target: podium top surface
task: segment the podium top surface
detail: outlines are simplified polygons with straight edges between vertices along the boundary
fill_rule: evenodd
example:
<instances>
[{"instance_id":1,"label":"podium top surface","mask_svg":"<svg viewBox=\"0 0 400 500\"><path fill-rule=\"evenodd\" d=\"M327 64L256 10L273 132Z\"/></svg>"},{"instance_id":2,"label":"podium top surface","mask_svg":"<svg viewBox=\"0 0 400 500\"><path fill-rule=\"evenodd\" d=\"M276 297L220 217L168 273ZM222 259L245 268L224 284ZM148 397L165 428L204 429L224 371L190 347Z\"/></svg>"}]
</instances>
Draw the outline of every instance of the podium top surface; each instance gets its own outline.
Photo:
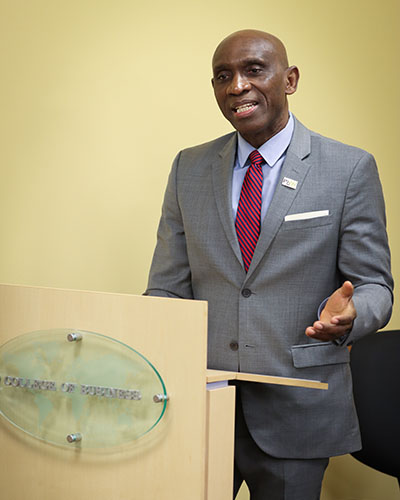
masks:
<instances>
[{"instance_id":1,"label":"podium top surface","mask_svg":"<svg viewBox=\"0 0 400 500\"><path fill-rule=\"evenodd\" d=\"M273 384L290 386L308 388L312 388L326 390L328 389L328 384L323 382L311 380L265 375L217 370L208 369L206 376L207 383L235 380L248 381L253 382Z\"/></svg>"}]
</instances>

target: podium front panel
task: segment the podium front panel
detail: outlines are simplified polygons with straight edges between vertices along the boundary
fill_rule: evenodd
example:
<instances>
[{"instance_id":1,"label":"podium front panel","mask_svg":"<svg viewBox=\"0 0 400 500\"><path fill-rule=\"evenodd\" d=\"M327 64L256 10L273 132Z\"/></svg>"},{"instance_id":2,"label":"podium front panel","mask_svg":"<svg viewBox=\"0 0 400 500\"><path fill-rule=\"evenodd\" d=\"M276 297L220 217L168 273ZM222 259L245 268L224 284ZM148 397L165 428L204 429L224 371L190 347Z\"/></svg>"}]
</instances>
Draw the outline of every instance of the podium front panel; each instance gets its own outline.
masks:
<instances>
[{"instance_id":1,"label":"podium front panel","mask_svg":"<svg viewBox=\"0 0 400 500\"><path fill-rule=\"evenodd\" d=\"M87 366L74 381L72 373L63 373L55 380L36 370L28 372L38 380L57 383L57 399L49 401L54 406L65 404L69 397L76 397L84 416L86 404L93 409L87 413L95 424L86 426L81 444L66 441L64 434L80 434L75 421L65 419L53 412L47 415L46 425L61 436L62 443L53 438L43 441L43 430L24 432L4 418L0 418L0 442L2 495L9 500L55 500L89 497L104 500L150 499L175 500L182 498L201 500L205 499L206 421L206 362L207 304L203 302L103 293L5 285L0 285L0 351L21 335L42 332L41 345L64 342L69 333L89 332L81 344L63 345L62 348L80 349L92 342L92 350L80 358L76 356L75 361ZM169 400L159 403L165 410L155 425L141 433L141 437L128 435L117 442L96 443L95 435L105 431L104 414L98 413L100 423L96 421L96 406L109 389L121 389L126 397L128 390L136 391L134 377L127 383L113 375L105 360L92 371L88 365L93 351L98 365L103 347L95 344L103 337L111 338L110 351L118 350L113 341L133 349L152 364L161 381L157 391L159 397L168 394ZM29 404L23 397L31 389L11 384L11 378L24 379L22 371L12 374L12 363L7 366L0 382L2 394L6 389L10 398L20 398L20 409ZM89 386L93 394L63 393L61 383L75 384L80 391ZM92 445L84 446L85 433L87 438L93 426ZM31 345L32 359L44 355ZM125 407L139 401L123 399L120 405ZM121 420L129 430L130 424L121 410ZM108 411L118 411L107 397ZM2 406L0 395L0 410L5 413L10 404ZM122 377L127 376L126 367L121 366ZM130 363L128 353L122 363ZM62 355L55 363L62 364ZM18 406L13 417L17 420ZM100 392L94 395L96 386ZM71 349L65 356L71 356Z\"/></svg>"}]
</instances>

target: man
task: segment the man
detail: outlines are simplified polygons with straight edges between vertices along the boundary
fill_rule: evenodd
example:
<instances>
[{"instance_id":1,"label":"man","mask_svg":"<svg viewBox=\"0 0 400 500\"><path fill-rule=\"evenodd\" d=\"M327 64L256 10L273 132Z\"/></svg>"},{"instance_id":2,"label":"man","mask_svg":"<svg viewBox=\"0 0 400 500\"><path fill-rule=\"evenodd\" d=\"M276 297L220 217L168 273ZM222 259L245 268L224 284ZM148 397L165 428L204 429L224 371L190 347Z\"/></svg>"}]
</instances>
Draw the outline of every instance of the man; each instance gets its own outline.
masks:
<instances>
[{"instance_id":1,"label":"man","mask_svg":"<svg viewBox=\"0 0 400 500\"><path fill-rule=\"evenodd\" d=\"M231 35L221 42L214 54L212 83L218 106L237 132L179 153L173 165L166 193L147 293L152 295L207 300L209 305L208 363L211 368L321 380L329 383L329 391L246 383L237 386L235 470L235 495L244 478L249 487L252 500L314 500L319 498L322 478L330 456L347 453L360 448L359 430L352 398L348 345L362 336L381 328L390 318L392 301L392 282L382 194L374 159L366 152L323 137L308 130L289 113L287 97L296 91L299 75L297 67L288 65L285 48L277 38L264 32L245 30Z\"/></svg>"}]
</instances>

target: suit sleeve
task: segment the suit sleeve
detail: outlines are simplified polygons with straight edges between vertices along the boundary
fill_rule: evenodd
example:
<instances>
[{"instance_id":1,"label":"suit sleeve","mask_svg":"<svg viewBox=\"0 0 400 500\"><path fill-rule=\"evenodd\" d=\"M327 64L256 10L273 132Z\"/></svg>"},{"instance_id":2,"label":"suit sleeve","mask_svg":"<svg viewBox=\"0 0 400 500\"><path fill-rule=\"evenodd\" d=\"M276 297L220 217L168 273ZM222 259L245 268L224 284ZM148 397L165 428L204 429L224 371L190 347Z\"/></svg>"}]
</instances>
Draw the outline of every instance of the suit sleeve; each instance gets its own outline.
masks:
<instances>
[{"instance_id":1,"label":"suit sleeve","mask_svg":"<svg viewBox=\"0 0 400 500\"><path fill-rule=\"evenodd\" d=\"M357 313L351 332L346 341L347 344L355 341L363 335L374 332L383 327L389 320L391 315L393 299L393 281L390 268L390 254L386 230L386 222L384 201L375 161L370 154L365 152L354 168L348 184L342 217L340 241L338 252L338 264L341 275L353 282L355 289L353 298Z\"/></svg>"},{"instance_id":2,"label":"suit sleeve","mask_svg":"<svg viewBox=\"0 0 400 500\"><path fill-rule=\"evenodd\" d=\"M177 176L180 157L180 152L175 159L170 173L163 204L162 213L157 234L157 243L150 270L147 290L145 291L144 295L160 296L166 297L192 299L193 295L192 291L190 266L187 253L185 231L181 212L179 207L177 191Z\"/></svg>"}]
</instances>

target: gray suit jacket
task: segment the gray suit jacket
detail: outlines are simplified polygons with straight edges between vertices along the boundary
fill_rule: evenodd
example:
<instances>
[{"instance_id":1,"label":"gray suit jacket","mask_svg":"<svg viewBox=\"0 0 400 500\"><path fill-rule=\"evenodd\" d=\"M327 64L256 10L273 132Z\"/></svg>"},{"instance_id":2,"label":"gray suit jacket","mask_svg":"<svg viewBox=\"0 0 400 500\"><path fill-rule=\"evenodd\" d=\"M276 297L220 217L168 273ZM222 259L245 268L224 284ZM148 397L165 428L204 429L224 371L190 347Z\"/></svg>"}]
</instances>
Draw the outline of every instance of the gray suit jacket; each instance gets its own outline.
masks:
<instances>
[{"instance_id":1,"label":"gray suit jacket","mask_svg":"<svg viewBox=\"0 0 400 500\"><path fill-rule=\"evenodd\" d=\"M366 152L323 137L308 130L296 120L294 133L274 196L262 225L262 230L249 271L245 273L235 231L231 205L232 170L236 151L237 135L233 133L208 143L182 151L176 158L170 175L146 294L204 300L209 302L208 363L210 368L320 380L329 383L329 391L247 383L242 385L242 401L249 430L260 447L273 456L291 458L326 457L350 452L360 447L358 424L353 402L348 350L346 346L312 340L303 331L315 321L319 304L348 278L355 286L354 301L358 315L346 344L382 327L390 317L392 301L392 281L382 193L374 158ZM327 210L329 215L291 220L285 220L285 216ZM282 184L283 177L298 181L294 190Z\"/></svg>"}]
</instances>

